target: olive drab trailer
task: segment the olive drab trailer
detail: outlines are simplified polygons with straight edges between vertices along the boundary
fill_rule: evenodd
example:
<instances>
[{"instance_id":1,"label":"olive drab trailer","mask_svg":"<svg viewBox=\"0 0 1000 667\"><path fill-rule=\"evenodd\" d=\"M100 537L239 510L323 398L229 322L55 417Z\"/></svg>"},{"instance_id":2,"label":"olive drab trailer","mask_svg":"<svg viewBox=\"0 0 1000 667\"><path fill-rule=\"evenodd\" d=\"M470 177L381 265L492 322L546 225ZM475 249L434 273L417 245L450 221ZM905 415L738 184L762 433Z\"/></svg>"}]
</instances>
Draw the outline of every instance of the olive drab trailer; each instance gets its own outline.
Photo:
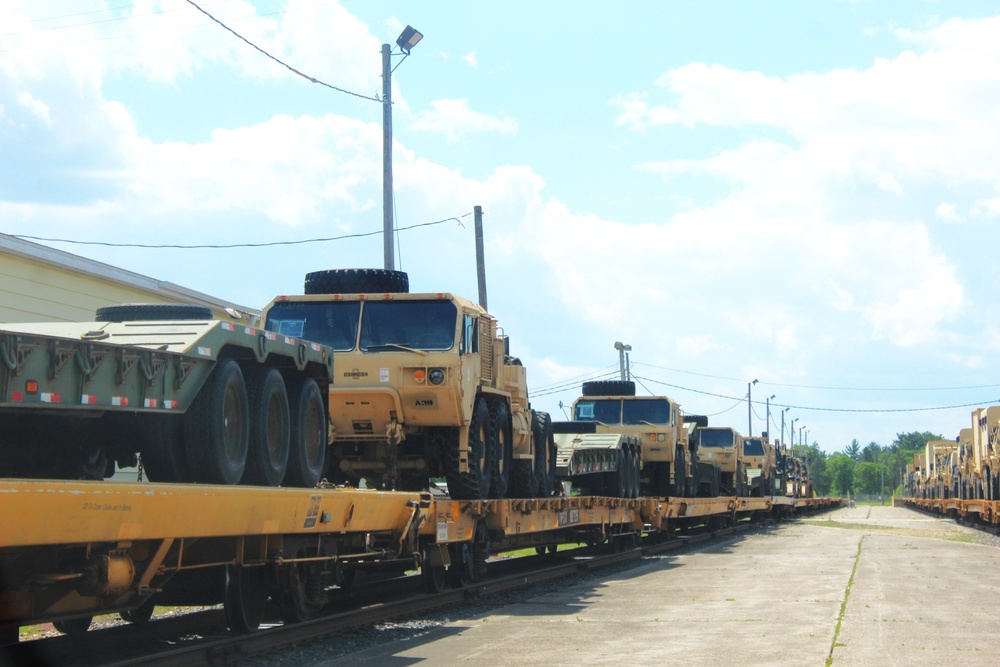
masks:
<instances>
[{"instance_id":1,"label":"olive drab trailer","mask_svg":"<svg viewBox=\"0 0 1000 667\"><path fill-rule=\"evenodd\" d=\"M304 294L276 298L261 314L267 327L282 334L321 342L333 349L339 362L329 389L332 457L344 479L378 489L425 490L433 478L446 477L450 496L462 499L546 497L552 493L556 459L549 416L529 407L525 368L509 351L509 341L490 314L478 304L450 293L410 293L406 273L377 269L340 269L307 274Z\"/></svg>"},{"instance_id":2,"label":"olive drab trailer","mask_svg":"<svg viewBox=\"0 0 1000 667\"><path fill-rule=\"evenodd\" d=\"M128 467L140 462L150 481L314 487L325 471L327 410L322 399L333 371L332 351L320 345L229 321L214 320L206 307L184 304L127 304L98 309L95 321L3 324L0 334L0 477L62 479L103 479L114 473L115 466Z\"/></svg>"},{"instance_id":3,"label":"olive drab trailer","mask_svg":"<svg viewBox=\"0 0 1000 667\"><path fill-rule=\"evenodd\" d=\"M572 406L572 421L556 423L554 427L558 456L557 475L579 488L584 488L595 494L619 497L657 496L692 497L696 496L697 464L691 433L696 423L707 423L704 417L684 416L676 402L666 396L636 396L635 383L624 379L583 382L582 395Z\"/></svg>"}]
</instances>

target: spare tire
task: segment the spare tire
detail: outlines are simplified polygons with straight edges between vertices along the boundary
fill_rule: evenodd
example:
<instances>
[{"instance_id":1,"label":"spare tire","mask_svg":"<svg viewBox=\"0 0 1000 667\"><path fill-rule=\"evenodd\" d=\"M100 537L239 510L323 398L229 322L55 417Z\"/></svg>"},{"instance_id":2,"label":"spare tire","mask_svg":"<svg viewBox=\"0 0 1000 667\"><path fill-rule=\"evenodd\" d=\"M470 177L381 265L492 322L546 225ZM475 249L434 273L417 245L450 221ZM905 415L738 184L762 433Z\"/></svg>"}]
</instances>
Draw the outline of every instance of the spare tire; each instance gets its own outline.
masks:
<instances>
[{"instance_id":1,"label":"spare tire","mask_svg":"<svg viewBox=\"0 0 1000 667\"><path fill-rule=\"evenodd\" d=\"M634 381L610 380L592 381L584 382L582 386L582 394L585 396L636 396Z\"/></svg>"},{"instance_id":2,"label":"spare tire","mask_svg":"<svg viewBox=\"0 0 1000 667\"><path fill-rule=\"evenodd\" d=\"M149 321L176 320L212 320L213 316L211 309L205 306L194 304L152 303L150 304L123 304L101 307L96 310L95 321L104 322Z\"/></svg>"},{"instance_id":3,"label":"spare tire","mask_svg":"<svg viewBox=\"0 0 1000 667\"><path fill-rule=\"evenodd\" d=\"M333 269L308 273L305 278L304 291L305 295L322 294L351 294L380 292L385 293L405 293L409 292L408 276L405 272L385 269Z\"/></svg>"}]
</instances>

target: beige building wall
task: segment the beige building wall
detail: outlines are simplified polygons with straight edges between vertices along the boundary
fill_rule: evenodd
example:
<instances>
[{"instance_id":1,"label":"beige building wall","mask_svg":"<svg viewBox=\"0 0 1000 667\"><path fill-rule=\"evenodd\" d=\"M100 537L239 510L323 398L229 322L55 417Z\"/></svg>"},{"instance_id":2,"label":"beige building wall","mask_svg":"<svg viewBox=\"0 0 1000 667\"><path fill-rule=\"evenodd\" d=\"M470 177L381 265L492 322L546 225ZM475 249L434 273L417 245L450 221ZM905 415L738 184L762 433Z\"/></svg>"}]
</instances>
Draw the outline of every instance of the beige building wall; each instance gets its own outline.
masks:
<instances>
[{"instance_id":1,"label":"beige building wall","mask_svg":"<svg viewBox=\"0 0 1000 667\"><path fill-rule=\"evenodd\" d=\"M250 315L251 324L259 321L260 311L224 301L168 282L161 281L0 233L0 322L89 321L94 319L96 309L108 305L126 303L191 303L208 306L218 318L233 319L227 309Z\"/></svg>"}]
</instances>

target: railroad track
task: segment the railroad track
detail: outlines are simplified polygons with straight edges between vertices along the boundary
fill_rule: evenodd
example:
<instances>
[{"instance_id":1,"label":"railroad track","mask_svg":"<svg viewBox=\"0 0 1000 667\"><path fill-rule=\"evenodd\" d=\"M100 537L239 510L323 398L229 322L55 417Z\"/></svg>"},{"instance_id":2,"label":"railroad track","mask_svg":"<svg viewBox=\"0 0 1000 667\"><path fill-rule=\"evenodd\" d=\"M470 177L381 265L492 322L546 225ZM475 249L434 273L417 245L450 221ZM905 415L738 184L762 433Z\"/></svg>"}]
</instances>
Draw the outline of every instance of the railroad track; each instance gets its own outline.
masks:
<instances>
[{"instance_id":1,"label":"railroad track","mask_svg":"<svg viewBox=\"0 0 1000 667\"><path fill-rule=\"evenodd\" d=\"M744 521L734 526L711 531L695 528L676 538L657 543L648 537L638 547L609 552L607 547L585 547L549 554L491 561L489 579L434 594L423 593L419 575L413 575L373 581L336 595L329 606L343 611L321 615L301 623L267 625L254 634L234 636L227 631L225 615L220 608L155 621L139 626L131 625L92 630L84 635L54 637L24 642L0 651L0 665L17 664L102 665L120 667L139 665L158 667L216 665L262 656L286 647L342 633L354 629L486 598L529 586L647 556L663 554L767 525L763 522Z\"/></svg>"}]
</instances>

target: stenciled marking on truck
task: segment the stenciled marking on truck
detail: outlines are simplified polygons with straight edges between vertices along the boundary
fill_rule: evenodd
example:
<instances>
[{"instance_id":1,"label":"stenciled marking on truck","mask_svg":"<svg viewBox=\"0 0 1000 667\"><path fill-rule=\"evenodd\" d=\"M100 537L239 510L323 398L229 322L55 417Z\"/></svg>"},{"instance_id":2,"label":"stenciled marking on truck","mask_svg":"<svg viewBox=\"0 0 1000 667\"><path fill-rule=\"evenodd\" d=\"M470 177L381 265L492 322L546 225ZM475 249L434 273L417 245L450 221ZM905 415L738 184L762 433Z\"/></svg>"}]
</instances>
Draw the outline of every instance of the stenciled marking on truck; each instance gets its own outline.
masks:
<instances>
[{"instance_id":1,"label":"stenciled marking on truck","mask_svg":"<svg viewBox=\"0 0 1000 667\"><path fill-rule=\"evenodd\" d=\"M123 504L95 503L85 502L81 508L85 511L115 511L128 512L133 509L131 505Z\"/></svg>"},{"instance_id":2,"label":"stenciled marking on truck","mask_svg":"<svg viewBox=\"0 0 1000 667\"><path fill-rule=\"evenodd\" d=\"M321 496L317 495L310 496L310 502L304 522L303 528L312 528L316 526L318 517L320 512Z\"/></svg>"},{"instance_id":3,"label":"stenciled marking on truck","mask_svg":"<svg viewBox=\"0 0 1000 667\"><path fill-rule=\"evenodd\" d=\"M350 371L346 371L343 373L343 377L351 379L357 379L364 378L368 377L368 372L355 368Z\"/></svg>"},{"instance_id":4,"label":"stenciled marking on truck","mask_svg":"<svg viewBox=\"0 0 1000 667\"><path fill-rule=\"evenodd\" d=\"M579 524L580 522L580 509L569 509L558 513L557 516L558 526L562 527L565 526Z\"/></svg>"}]
</instances>

